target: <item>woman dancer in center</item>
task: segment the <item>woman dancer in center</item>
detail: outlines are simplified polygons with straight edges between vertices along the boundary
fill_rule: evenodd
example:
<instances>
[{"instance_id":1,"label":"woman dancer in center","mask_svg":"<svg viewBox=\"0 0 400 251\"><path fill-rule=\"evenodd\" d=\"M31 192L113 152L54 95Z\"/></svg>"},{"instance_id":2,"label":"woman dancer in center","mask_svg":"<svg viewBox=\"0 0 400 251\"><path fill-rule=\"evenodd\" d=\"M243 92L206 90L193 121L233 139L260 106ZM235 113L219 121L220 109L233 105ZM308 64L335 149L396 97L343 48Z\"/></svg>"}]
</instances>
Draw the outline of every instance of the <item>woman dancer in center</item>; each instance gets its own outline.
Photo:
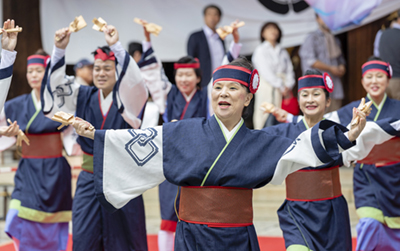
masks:
<instances>
[{"instance_id":1,"label":"woman dancer in center","mask_svg":"<svg viewBox=\"0 0 400 251\"><path fill-rule=\"evenodd\" d=\"M187 56L180 58L174 65L174 73L176 85L171 84L163 73L162 65L155 55L150 42L150 34L144 26L144 32L146 39L143 43L144 52L141 60L138 64L141 68L142 73L153 99L163 113L164 122L168 122L190 118L199 117L208 118L213 113L209 104L210 88L200 86L201 78L201 74L200 65L197 59ZM158 245L160 251L173 251L174 235L178 221L177 214L179 210L179 205L180 197L178 191L178 186L174 185L167 181L165 181L159 185L159 196L161 216L162 219L158 236ZM238 57L241 47L238 29L235 27L232 33L233 37L233 41L227 54L223 60L222 64L226 64L234 59Z\"/></svg>"},{"instance_id":2,"label":"woman dancer in center","mask_svg":"<svg viewBox=\"0 0 400 251\"><path fill-rule=\"evenodd\" d=\"M259 250L257 238L252 221L252 189L261 187L269 183L281 183L289 173L308 166L319 166L327 162L335 161L339 156L339 149L349 149L365 125L365 120L350 129L347 137L342 133L348 129L329 121L323 121L300 135L295 141L261 131L251 131L245 127L242 117L244 108L248 106L258 86L258 75L249 62L239 58L231 63L220 67L214 72L211 104L215 113L210 119L187 119L144 130L126 130L88 131L89 125L87 121L75 121L74 126L80 135L94 139L94 170L96 190L104 206L111 210L122 207L132 199L165 180L181 187L181 197L178 222L175 241L175 250ZM329 142L325 146L320 142Z\"/></svg>"}]
</instances>

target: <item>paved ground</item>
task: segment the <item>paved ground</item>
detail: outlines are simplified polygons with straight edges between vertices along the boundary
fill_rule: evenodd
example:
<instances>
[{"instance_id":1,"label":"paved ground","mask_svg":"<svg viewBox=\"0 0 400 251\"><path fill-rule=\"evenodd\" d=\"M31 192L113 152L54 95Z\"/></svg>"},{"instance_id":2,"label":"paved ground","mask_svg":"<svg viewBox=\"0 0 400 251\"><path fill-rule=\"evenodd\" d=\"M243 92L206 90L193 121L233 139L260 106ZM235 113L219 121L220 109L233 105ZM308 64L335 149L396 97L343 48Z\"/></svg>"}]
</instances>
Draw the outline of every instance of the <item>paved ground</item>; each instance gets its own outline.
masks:
<instances>
[{"instance_id":1,"label":"paved ground","mask_svg":"<svg viewBox=\"0 0 400 251\"><path fill-rule=\"evenodd\" d=\"M278 219L276 213L277 210L285 198L285 185L277 186L268 185L268 186L254 191L253 199L254 215L254 222L258 235L263 236L282 236L282 233L279 227ZM155 234L159 231L160 217L158 198L158 189L154 188L146 192L143 197L145 204L147 230L148 234ZM349 204L350 215L353 237L355 237L355 227L357 222L357 218L355 214L354 201L352 193L352 170L350 169L341 168L340 173L341 175L342 191ZM8 192L12 192L13 177L13 173L4 173L0 172L0 195L5 186ZM4 232L4 220L0 220L0 243L11 241ZM0 168L7 166L17 166L16 162L11 160L11 157L9 153L5 153L4 159L4 163L0 165ZM0 217L4 216L4 197L0 197ZM80 159L71 160L72 165L80 165ZM79 170L74 170L73 175L74 179L73 186L77 176L79 174Z\"/></svg>"}]
</instances>

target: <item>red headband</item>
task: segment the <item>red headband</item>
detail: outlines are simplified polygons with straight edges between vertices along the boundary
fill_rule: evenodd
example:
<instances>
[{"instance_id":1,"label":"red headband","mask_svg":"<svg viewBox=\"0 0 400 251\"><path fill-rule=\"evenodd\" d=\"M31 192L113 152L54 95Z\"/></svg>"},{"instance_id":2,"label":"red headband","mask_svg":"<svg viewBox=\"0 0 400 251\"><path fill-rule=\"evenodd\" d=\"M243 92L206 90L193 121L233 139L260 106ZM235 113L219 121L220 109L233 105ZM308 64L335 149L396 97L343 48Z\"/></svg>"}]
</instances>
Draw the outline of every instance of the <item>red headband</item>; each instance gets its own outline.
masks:
<instances>
[{"instance_id":1,"label":"red headband","mask_svg":"<svg viewBox=\"0 0 400 251\"><path fill-rule=\"evenodd\" d=\"M198 59L196 57L195 59L196 63L174 63L174 68L175 70L181 68L192 68L196 69L200 68L200 64Z\"/></svg>"},{"instance_id":2,"label":"red headband","mask_svg":"<svg viewBox=\"0 0 400 251\"><path fill-rule=\"evenodd\" d=\"M213 75L213 86L216 82L223 81L233 81L248 87L250 91L253 95L258 90L260 78L257 69L255 69L252 71L244 67L231 65L223 65L214 70Z\"/></svg>"},{"instance_id":3,"label":"red headband","mask_svg":"<svg viewBox=\"0 0 400 251\"><path fill-rule=\"evenodd\" d=\"M36 65L42 66L46 68L47 63L47 59L51 56L36 55L32 55L27 58L27 66Z\"/></svg>"},{"instance_id":4,"label":"red headband","mask_svg":"<svg viewBox=\"0 0 400 251\"><path fill-rule=\"evenodd\" d=\"M94 57L96 61L96 59L101 59L103 61L110 60L115 61L115 57L113 52L111 50L109 53L109 55L108 55L99 48L99 49L96 50L96 54L97 53Z\"/></svg>"}]
</instances>

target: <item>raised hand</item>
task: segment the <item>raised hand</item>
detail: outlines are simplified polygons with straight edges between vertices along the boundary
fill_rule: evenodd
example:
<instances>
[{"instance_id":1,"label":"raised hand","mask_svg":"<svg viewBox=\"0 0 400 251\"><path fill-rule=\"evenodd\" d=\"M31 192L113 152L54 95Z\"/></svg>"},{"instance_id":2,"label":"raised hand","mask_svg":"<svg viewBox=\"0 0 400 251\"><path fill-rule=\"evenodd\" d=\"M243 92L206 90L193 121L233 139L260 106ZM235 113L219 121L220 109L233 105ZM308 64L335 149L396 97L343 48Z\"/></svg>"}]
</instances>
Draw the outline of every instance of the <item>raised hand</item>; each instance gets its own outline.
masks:
<instances>
[{"instance_id":1,"label":"raised hand","mask_svg":"<svg viewBox=\"0 0 400 251\"><path fill-rule=\"evenodd\" d=\"M62 49L66 49L67 46L69 42L71 31L70 33L68 26L67 28L63 28L56 31L54 39L55 45L58 48Z\"/></svg>"},{"instance_id":2,"label":"raised hand","mask_svg":"<svg viewBox=\"0 0 400 251\"><path fill-rule=\"evenodd\" d=\"M2 45L2 49L4 49L10 51L14 51L15 48L17 43L17 38L18 32L8 32L4 30L9 29L16 28L20 27L17 25L15 28L15 21L12 19L8 19L8 20L4 22L2 30L3 30L2 39L1 38Z\"/></svg>"},{"instance_id":3,"label":"raised hand","mask_svg":"<svg viewBox=\"0 0 400 251\"><path fill-rule=\"evenodd\" d=\"M90 129L92 126L90 123L80 118L76 117L75 116L75 120L72 124L76 131L79 135L87 138L94 139L95 131L95 129L91 130Z\"/></svg>"},{"instance_id":4,"label":"raised hand","mask_svg":"<svg viewBox=\"0 0 400 251\"><path fill-rule=\"evenodd\" d=\"M237 19L236 21L231 24L231 25L233 29L232 33L233 39L235 43L239 43L240 39L240 35L239 34L238 29L240 26L239 27L237 26L239 23L239 22Z\"/></svg>"},{"instance_id":5,"label":"raised hand","mask_svg":"<svg viewBox=\"0 0 400 251\"><path fill-rule=\"evenodd\" d=\"M118 42L119 40L119 35L117 29L112 25L105 25L103 32L105 34L105 38L108 45L111 46Z\"/></svg>"},{"instance_id":6,"label":"raised hand","mask_svg":"<svg viewBox=\"0 0 400 251\"><path fill-rule=\"evenodd\" d=\"M146 25L147 23L148 25L148 22L144 20L141 20L144 31L144 35L147 42L150 42L151 41L150 36L150 32L147 30Z\"/></svg>"},{"instance_id":7,"label":"raised hand","mask_svg":"<svg viewBox=\"0 0 400 251\"><path fill-rule=\"evenodd\" d=\"M366 124L366 114L358 109L359 108L353 108L353 120L358 117L358 123L356 124L351 124L351 127L349 132L348 133L348 137L350 141L352 141L356 140L364 128Z\"/></svg>"}]
</instances>

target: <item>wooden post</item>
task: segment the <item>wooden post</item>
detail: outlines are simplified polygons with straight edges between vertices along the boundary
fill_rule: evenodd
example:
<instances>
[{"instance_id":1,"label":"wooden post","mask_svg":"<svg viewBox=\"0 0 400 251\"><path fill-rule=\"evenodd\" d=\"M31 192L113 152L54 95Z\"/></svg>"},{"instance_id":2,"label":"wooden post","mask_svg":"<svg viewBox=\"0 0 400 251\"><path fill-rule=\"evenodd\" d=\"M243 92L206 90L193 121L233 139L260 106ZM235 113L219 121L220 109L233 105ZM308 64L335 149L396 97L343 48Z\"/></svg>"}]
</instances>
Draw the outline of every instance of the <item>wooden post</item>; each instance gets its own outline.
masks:
<instances>
[{"instance_id":1,"label":"wooden post","mask_svg":"<svg viewBox=\"0 0 400 251\"><path fill-rule=\"evenodd\" d=\"M24 28L23 32L19 33L17 45L15 50L18 52L15 64L14 65L13 77L8 96L8 99L18 96L25 93L29 93L31 89L26 79L27 57L33 54L37 50L42 47L40 17L40 11L39 0L31 0L22 2L13 0L3 0L3 21L9 19L14 19L19 26Z\"/></svg>"},{"instance_id":2,"label":"wooden post","mask_svg":"<svg viewBox=\"0 0 400 251\"><path fill-rule=\"evenodd\" d=\"M366 62L369 57L373 55L373 49L374 41L376 34L381 27L382 23L386 17L383 18L368 24L352 30L347 33L347 85L344 85L344 90L346 99L344 103L348 103L366 96L366 92L362 86L361 81L361 75L362 77L361 68L362 64Z\"/></svg>"}]
</instances>

